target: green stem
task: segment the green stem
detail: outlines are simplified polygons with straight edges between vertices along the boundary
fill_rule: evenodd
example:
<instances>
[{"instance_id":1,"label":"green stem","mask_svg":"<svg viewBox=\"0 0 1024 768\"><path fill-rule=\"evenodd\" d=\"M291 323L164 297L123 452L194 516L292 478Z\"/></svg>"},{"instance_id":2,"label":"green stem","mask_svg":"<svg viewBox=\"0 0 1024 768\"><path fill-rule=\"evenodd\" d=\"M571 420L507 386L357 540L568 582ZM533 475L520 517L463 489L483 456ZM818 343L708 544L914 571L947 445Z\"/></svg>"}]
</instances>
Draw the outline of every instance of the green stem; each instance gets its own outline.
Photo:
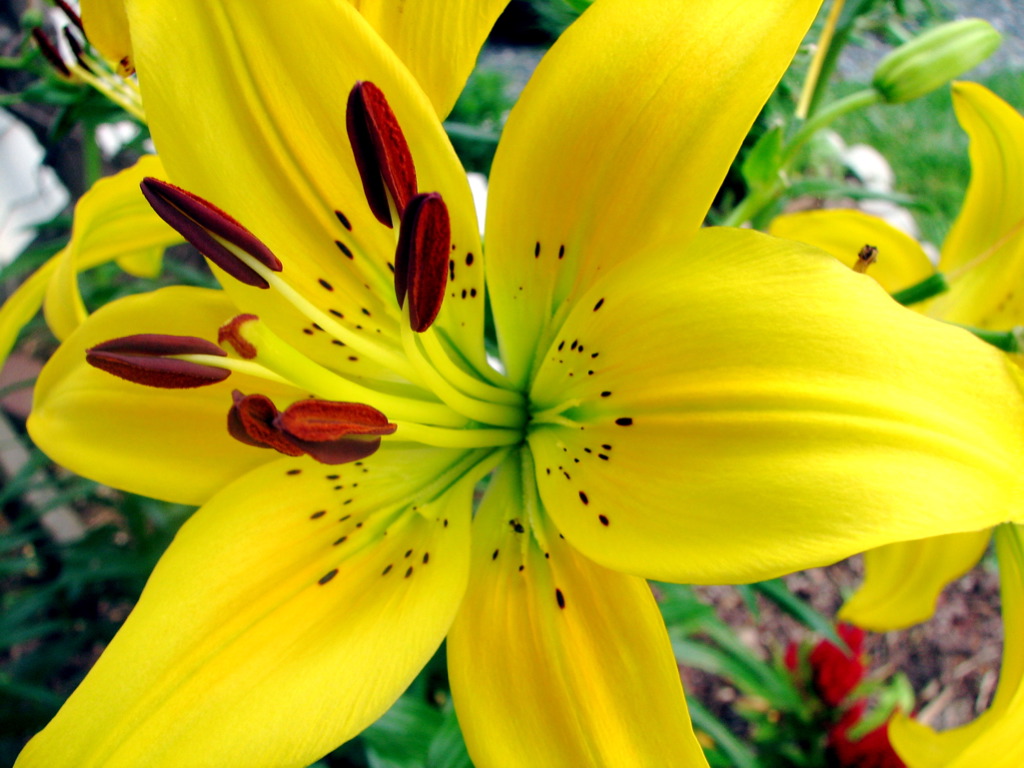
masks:
<instances>
[{"instance_id":1,"label":"green stem","mask_svg":"<svg viewBox=\"0 0 1024 768\"><path fill-rule=\"evenodd\" d=\"M1024 333L1020 330L1002 331L990 331L961 324L953 323L955 325L969 331L982 340L1003 351L1010 353L1017 353L1021 351L1021 337Z\"/></svg>"},{"instance_id":2,"label":"green stem","mask_svg":"<svg viewBox=\"0 0 1024 768\"><path fill-rule=\"evenodd\" d=\"M783 179L798 150L818 131L847 114L879 102L882 96L872 89L864 89L832 103L812 116L785 145L781 153L778 176L771 184L756 190L742 201L722 222L722 226L739 226L748 221L752 220L778 198L788 185Z\"/></svg>"},{"instance_id":3,"label":"green stem","mask_svg":"<svg viewBox=\"0 0 1024 768\"><path fill-rule=\"evenodd\" d=\"M902 305L907 306L929 299L946 291L949 287L944 275L940 273L936 273L916 284L892 294L893 298Z\"/></svg>"},{"instance_id":4,"label":"green stem","mask_svg":"<svg viewBox=\"0 0 1024 768\"><path fill-rule=\"evenodd\" d=\"M83 155L83 174L84 188L88 190L103 176L103 161L99 146L96 140L96 125L91 123L83 123L82 151Z\"/></svg>"},{"instance_id":5,"label":"green stem","mask_svg":"<svg viewBox=\"0 0 1024 768\"><path fill-rule=\"evenodd\" d=\"M782 168L786 169L796 153L816 132L829 125L842 116L855 111L880 102L882 97L878 92L871 88L861 90L842 98L823 108L806 121L796 134L792 137L784 148L782 154Z\"/></svg>"}]
</instances>

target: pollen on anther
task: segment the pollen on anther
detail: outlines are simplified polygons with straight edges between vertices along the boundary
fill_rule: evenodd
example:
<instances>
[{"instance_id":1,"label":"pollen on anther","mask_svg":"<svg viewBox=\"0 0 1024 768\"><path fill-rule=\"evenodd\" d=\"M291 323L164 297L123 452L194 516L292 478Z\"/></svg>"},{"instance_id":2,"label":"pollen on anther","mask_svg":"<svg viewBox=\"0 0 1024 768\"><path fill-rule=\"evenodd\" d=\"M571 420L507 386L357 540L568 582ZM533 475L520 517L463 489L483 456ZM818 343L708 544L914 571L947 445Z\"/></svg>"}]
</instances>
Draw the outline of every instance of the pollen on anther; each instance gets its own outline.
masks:
<instances>
[{"instance_id":1,"label":"pollen on anther","mask_svg":"<svg viewBox=\"0 0 1024 768\"><path fill-rule=\"evenodd\" d=\"M313 520L323 517L326 513L326 510L320 510L315 512L310 515L310 519Z\"/></svg>"},{"instance_id":2,"label":"pollen on anther","mask_svg":"<svg viewBox=\"0 0 1024 768\"><path fill-rule=\"evenodd\" d=\"M566 604L564 595L560 589L556 588L555 592L556 600L560 609L564 609Z\"/></svg>"},{"instance_id":3,"label":"pollen on anther","mask_svg":"<svg viewBox=\"0 0 1024 768\"><path fill-rule=\"evenodd\" d=\"M589 504L589 499L587 495L584 491L579 491L579 497L583 504Z\"/></svg>"},{"instance_id":4,"label":"pollen on anther","mask_svg":"<svg viewBox=\"0 0 1024 768\"><path fill-rule=\"evenodd\" d=\"M601 514L597 517L602 525L607 527L609 524L609 519L605 514Z\"/></svg>"},{"instance_id":5,"label":"pollen on anther","mask_svg":"<svg viewBox=\"0 0 1024 768\"><path fill-rule=\"evenodd\" d=\"M318 584L324 585L333 579L338 573L338 569L335 568L325 574L318 580Z\"/></svg>"},{"instance_id":6,"label":"pollen on anther","mask_svg":"<svg viewBox=\"0 0 1024 768\"><path fill-rule=\"evenodd\" d=\"M616 418L615 423L620 426L629 426L633 424L633 419L629 417L621 417L617 419Z\"/></svg>"}]
</instances>

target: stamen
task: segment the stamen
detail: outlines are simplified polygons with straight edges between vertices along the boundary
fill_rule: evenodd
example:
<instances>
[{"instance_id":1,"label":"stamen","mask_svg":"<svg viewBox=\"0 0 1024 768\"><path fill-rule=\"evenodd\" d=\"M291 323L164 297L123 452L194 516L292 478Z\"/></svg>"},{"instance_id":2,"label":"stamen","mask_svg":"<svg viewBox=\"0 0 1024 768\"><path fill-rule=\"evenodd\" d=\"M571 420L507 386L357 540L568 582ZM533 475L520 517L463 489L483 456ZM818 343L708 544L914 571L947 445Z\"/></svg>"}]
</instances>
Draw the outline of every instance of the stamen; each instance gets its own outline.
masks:
<instances>
[{"instance_id":1,"label":"stamen","mask_svg":"<svg viewBox=\"0 0 1024 768\"><path fill-rule=\"evenodd\" d=\"M281 262L255 235L226 213L209 202L183 189L148 176L141 183L142 192L156 213L203 254L230 275L244 284L265 289L269 287L268 282L244 262L217 238L235 246L273 272L281 272Z\"/></svg>"},{"instance_id":2,"label":"stamen","mask_svg":"<svg viewBox=\"0 0 1024 768\"><path fill-rule=\"evenodd\" d=\"M63 33L64 37L76 60L78 65L90 73L95 74L93 70L89 65L85 59L83 46L72 31L70 27L63 27Z\"/></svg>"},{"instance_id":3,"label":"stamen","mask_svg":"<svg viewBox=\"0 0 1024 768\"><path fill-rule=\"evenodd\" d=\"M194 388L214 384L224 380L231 374L228 370L174 357L180 355L209 355L223 357L227 354L211 342L195 337L148 334L141 334L108 340L97 345L86 351L86 361L91 365L120 378L136 383L159 388L174 389Z\"/></svg>"},{"instance_id":4,"label":"stamen","mask_svg":"<svg viewBox=\"0 0 1024 768\"><path fill-rule=\"evenodd\" d=\"M248 445L270 448L289 456L308 455L318 462L333 465L359 460L373 454L380 447L380 436L394 433L396 425L389 423L385 415L367 405L310 399L296 402L280 413L270 398L257 394L247 396L236 390L233 394L233 404L228 416L228 431L234 438Z\"/></svg>"},{"instance_id":5,"label":"stamen","mask_svg":"<svg viewBox=\"0 0 1024 768\"><path fill-rule=\"evenodd\" d=\"M419 333L426 331L435 320L443 300L448 277L448 257L450 246L450 221L447 207L439 193L416 194L410 201L402 217L395 262L395 288L399 306L404 306L404 299L408 293L411 329Z\"/></svg>"},{"instance_id":6,"label":"stamen","mask_svg":"<svg viewBox=\"0 0 1024 768\"><path fill-rule=\"evenodd\" d=\"M389 227L393 226L388 194L401 218L409 200L416 194L417 186L415 168L410 150L401 128L382 91L373 82L357 82L349 96L346 115L346 128L369 207L378 221Z\"/></svg>"},{"instance_id":7,"label":"stamen","mask_svg":"<svg viewBox=\"0 0 1024 768\"><path fill-rule=\"evenodd\" d=\"M339 439L347 435L389 435L395 433L396 425L389 422L384 414L369 405L322 400L304 400L290 405L276 420L278 426L298 439L319 442Z\"/></svg>"},{"instance_id":8,"label":"stamen","mask_svg":"<svg viewBox=\"0 0 1024 768\"><path fill-rule=\"evenodd\" d=\"M862 274L866 273L869 267L877 261L877 257L878 251L877 247L865 244L858 253L858 260L853 266L854 271Z\"/></svg>"},{"instance_id":9,"label":"stamen","mask_svg":"<svg viewBox=\"0 0 1024 768\"><path fill-rule=\"evenodd\" d=\"M256 447L269 447L291 456L302 456L302 451L285 439L273 425L273 421L279 412L271 400L262 394L244 395L235 389L232 393L233 405L229 411L227 423L229 434L237 440L245 444Z\"/></svg>"},{"instance_id":10,"label":"stamen","mask_svg":"<svg viewBox=\"0 0 1024 768\"><path fill-rule=\"evenodd\" d=\"M57 48L47 35L39 27L35 27L31 30L31 34L37 45L41 53L56 70L65 77L70 78L71 73L59 52Z\"/></svg>"},{"instance_id":11,"label":"stamen","mask_svg":"<svg viewBox=\"0 0 1024 768\"><path fill-rule=\"evenodd\" d=\"M80 16L74 8L65 0L55 0L56 5L61 9L68 18L84 35L85 29Z\"/></svg>"}]
</instances>

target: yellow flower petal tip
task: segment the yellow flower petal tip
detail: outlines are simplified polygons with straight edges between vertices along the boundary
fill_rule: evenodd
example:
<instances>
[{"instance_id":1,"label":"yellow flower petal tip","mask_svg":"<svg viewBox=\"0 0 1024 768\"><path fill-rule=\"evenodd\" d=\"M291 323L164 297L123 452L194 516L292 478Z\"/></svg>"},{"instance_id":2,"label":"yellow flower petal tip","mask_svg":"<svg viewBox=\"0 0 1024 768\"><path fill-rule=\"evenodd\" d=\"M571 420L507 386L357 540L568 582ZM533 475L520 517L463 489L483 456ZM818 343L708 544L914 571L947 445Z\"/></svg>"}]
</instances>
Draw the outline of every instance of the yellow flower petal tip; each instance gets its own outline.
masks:
<instances>
[{"instance_id":1,"label":"yellow flower petal tip","mask_svg":"<svg viewBox=\"0 0 1024 768\"><path fill-rule=\"evenodd\" d=\"M248 3L231 0L129 0L128 27L146 107L169 185L148 184L163 214L200 239L224 291L171 288L110 303L75 328L41 375L30 433L55 460L120 488L202 505L171 545L125 626L57 717L28 747L19 765L306 765L364 728L390 706L448 633L456 703L472 756L480 764L578 763L707 765L692 731L666 631L642 577L718 582L762 579L900 540L985 528L1018 513L1024 445L1024 397L1005 357L967 333L899 307L875 281L811 247L746 231L698 229L718 183L818 10L816 0L677 4L646 0L601 0L556 44L517 106L495 159L485 259L466 177L437 118L444 90L423 91L430 77L399 52L401 39L431 41L441 4L405 2L415 27L392 35L393 4L326 2ZM484 296L491 295L504 369L491 367L484 342ZM159 388L167 369L188 380L209 367L217 380L201 387ZM474 520L474 486L500 466ZM150 381L127 381L88 364L89 351L105 365Z\"/></svg>"}]
</instances>

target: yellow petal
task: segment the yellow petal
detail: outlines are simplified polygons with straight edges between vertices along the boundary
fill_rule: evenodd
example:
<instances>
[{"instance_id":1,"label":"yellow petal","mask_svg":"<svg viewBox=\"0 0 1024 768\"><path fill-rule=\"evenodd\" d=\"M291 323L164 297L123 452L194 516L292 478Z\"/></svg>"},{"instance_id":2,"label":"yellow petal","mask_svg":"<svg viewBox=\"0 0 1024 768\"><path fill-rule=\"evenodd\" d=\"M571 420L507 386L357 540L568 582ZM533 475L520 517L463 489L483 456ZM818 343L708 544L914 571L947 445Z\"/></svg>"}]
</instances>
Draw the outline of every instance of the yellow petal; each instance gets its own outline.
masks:
<instances>
[{"instance_id":1,"label":"yellow petal","mask_svg":"<svg viewBox=\"0 0 1024 768\"><path fill-rule=\"evenodd\" d=\"M483 290L478 227L466 177L427 98L408 71L354 8L342 0L257 3L198 0L130 0L129 13L141 88L154 139L171 181L214 203L254 232L284 262L283 278L324 312L340 312L349 327L400 350L398 307L389 263L395 261L396 231L382 226L370 213L345 129L347 96L357 81L373 81L384 91L408 140L415 161L420 190L441 192L451 214L454 280L435 326L443 330L474 364L483 366ZM258 315L294 346L323 363L356 376L384 376L363 358L353 361L324 334L303 335L310 323L287 305L278 291L249 288L227 278L225 288L242 308Z\"/></svg>"},{"instance_id":2,"label":"yellow petal","mask_svg":"<svg viewBox=\"0 0 1024 768\"><path fill-rule=\"evenodd\" d=\"M971 179L961 212L944 243L939 268L950 276L951 290L936 298L929 311L935 317L988 329L1001 330L1024 323L1024 294L1018 289L1024 277L1024 118L1005 102L979 84L961 82L953 86L953 100L958 119L970 138Z\"/></svg>"},{"instance_id":3,"label":"yellow petal","mask_svg":"<svg viewBox=\"0 0 1024 768\"><path fill-rule=\"evenodd\" d=\"M964 726L939 733L903 715L895 716L889 726L889 736L894 748L909 768L1017 768L1024 763L1024 741L1020 736L1024 723L1024 589L1024 533L1020 525L1006 525L997 529L994 536L999 559L1004 640L1004 652L998 687L991 707L977 719Z\"/></svg>"},{"instance_id":4,"label":"yellow petal","mask_svg":"<svg viewBox=\"0 0 1024 768\"><path fill-rule=\"evenodd\" d=\"M479 766L665 766L707 766L690 724L678 671L663 622L648 586L643 580L606 570L576 553L543 518L536 518L540 530L531 528L516 456L495 476L473 524L473 550L471 586L450 633L448 644L449 672L459 721L474 763Z\"/></svg>"},{"instance_id":5,"label":"yellow petal","mask_svg":"<svg viewBox=\"0 0 1024 768\"><path fill-rule=\"evenodd\" d=\"M408 0L398 3L381 0L349 0L411 71L432 101L438 117L442 119L450 112L475 63L481 47L497 18L509 0L462 0L456 3L449 0Z\"/></svg>"},{"instance_id":6,"label":"yellow petal","mask_svg":"<svg viewBox=\"0 0 1024 768\"><path fill-rule=\"evenodd\" d=\"M666 580L717 583L756 580L826 563L894 541L984 528L1022 515L1020 466L1024 466L1024 402L1014 367L1006 356L963 330L928 319L895 303L873 280L806 246L742 230L704 229L683 252L667 250L662 258L622 265L587 292L546 351L530 396L535 408L566 409L563 421L536 416L530 438L543 502L571 544L607 567Z\"/></svg>"},{"instance_id":7,"label":"yellow petal","mask_svg":"<svg viewBox=\"0 0 1024 768\"><path fill-rule=\"evenodd\" d=\"M992 532L984 530L891 544L865 552L865 574L863 583L841 608L838 618L872 631L881 632L906 628L929 619L934 612L939 595L948 584L962 576L975 566L986 550Z\"/></svg>"},{"instance_id":8,"label":"yellow petal","mask_svg":"<svg viewBox=\"0 0 1024 768\"><path fill-rule=\"evenodd\" d=\"M39 376L28 426L34 442L56 462L90 479L132 492L181 503L202 504L216 491L250 469L278 457L272 451L244 445L228 435L226 427L232 389L267 394L283 405L309 395L278 384L236 373L220 384L189 390L158 389L130 383L87 365L84 351L102 341L138 333L158 333L196 336L215 341L218 327L238 312L221 291L175 287L118 300L99 309L56 351Z\"/></svg>"},{"instance_id":9,"label":"yellow petal","mask_svg":"<svg viewBox=\"0 0 1024 768\"><path fill-rule=\"evenodd\" d=\"M132 49L124 0L80 0L81 15L90 43L95 46L107 60L117 65L122 73L131 72Z\"/></svg>"},{"instance_id":10,"label":"yellow petal","mask_svg":"<svg viewBox=\"0 0 1024 768\"><path fill-rule=\"evenodd\" d=\"M71 239L60 255L54 276L47 288L44 310L48 325L60 340L66 339L87 316L78 287L77 274L87 268L116 258L138 272L159 264L164 248L183 241L181 237L155 214L140 192L139 184L145 176L164 177L164 171L157 156L145 156L134 165L110 177L99 180L76 204Z\"/></svg>"},{"instance_id":11,"label":"yellow petal","mask_svg":"<svg viewBox=\"0 0 1024 768\"><path fill-rule=\"evenodd\" d=\"M777 237L803 242L828 252L851 268L858 261L858 253L864 245L871 245L877 248L877 261L868 268L867 273L876 280L891 294L911 286L929 277L935 271L927 255L916 240L896 229L880 218L856 210L840 209L828 209L781 215L771 222L768 233Z\"/></svg>"},{"instance_id":12,"label":"yellow petal","mask_svg":"<svg viewBox=\"0 0 1024 768\"><path fill-rule=\"evenodd\" d=\"M197 512L184 526L160 562L125 625L50 725L30 742L17 765L95 767L306 766L370 724L390 706L439 646L461 600L468 572L472 483L459 482L437 498L423 488L460 457L451 451L386 449L362 463L336 468L296 459L276 461L239 479Z\"/></svg>"},{"instance_id":13,"label":"yellow petal","mask_svg":"<svg viewBox=\"0 0 1024 768\"><path fill-rule=\"evenodd\" d=\"M707 3L661 2L657 0L606 0L591 7L559 40L539 66L510 117L493 165L488 204L488 280L504 359L514 383L525 382L550 316L585 290L597 276L655 242L686 240L696 232L748 129L784 71L820 4L819 0L723 0Z\"/></svg>"}]
</instances>

